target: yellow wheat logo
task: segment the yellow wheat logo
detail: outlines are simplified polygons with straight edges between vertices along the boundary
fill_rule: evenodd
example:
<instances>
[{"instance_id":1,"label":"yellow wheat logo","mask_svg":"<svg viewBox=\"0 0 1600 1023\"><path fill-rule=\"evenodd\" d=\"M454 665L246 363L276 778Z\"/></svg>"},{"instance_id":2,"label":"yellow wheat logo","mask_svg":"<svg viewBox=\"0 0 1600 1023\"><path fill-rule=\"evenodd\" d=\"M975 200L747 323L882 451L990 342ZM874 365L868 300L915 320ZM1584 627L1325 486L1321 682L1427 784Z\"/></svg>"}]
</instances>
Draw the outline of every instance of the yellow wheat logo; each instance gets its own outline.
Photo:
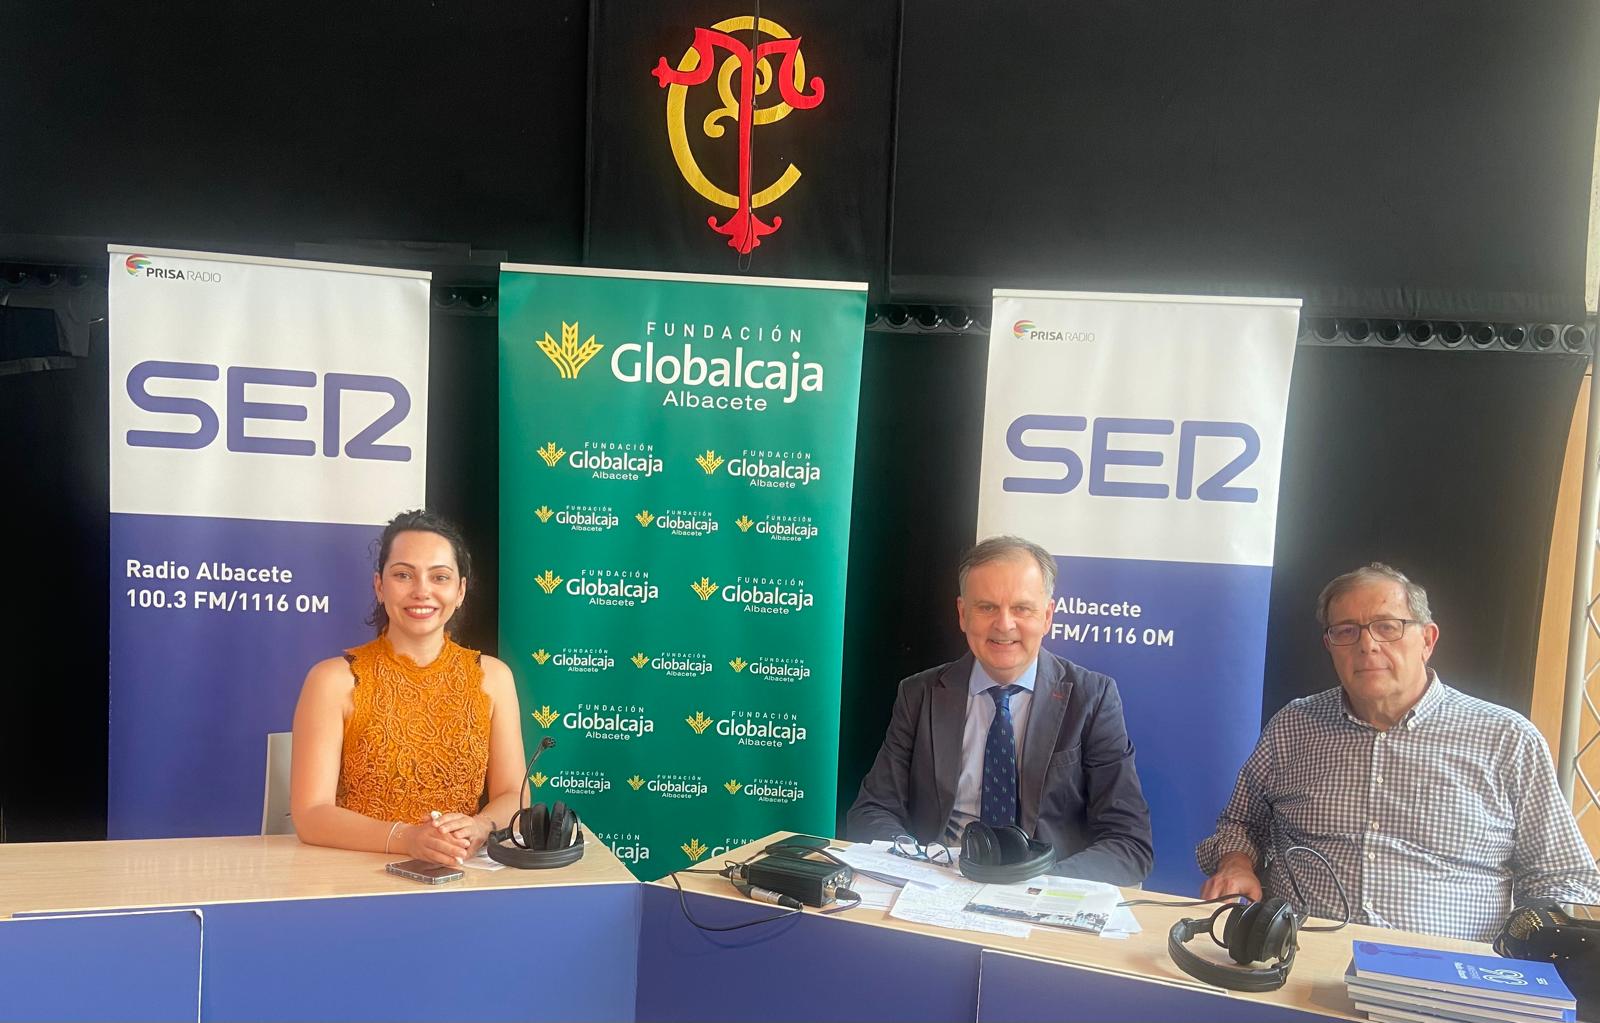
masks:
<instances>
[{"instance_id":1,"label":"yellow wheat logo","mask_svg":"<svg viewBox=\"0 0 1600 1023\"><path fill-rule=\"evenodd\" d=\"M528 778L536 788L541 786L549 779L541 772L537 772Z\"/></svg>"},{"instance_id":2,"label":"yellow wheat logo","mask_svg":"<svg viewBox=\"0 0 1600 1023\"><path fill-rule=\"evenodd\" d=\"M714 450L708 449L704 454L697 456L695 460L708 476L712 474L723 464L724 459L716 454Z\"/></svg>"},{"instance_id":3,"label":"yellow wheat logo","mask_svg":"<svg viewBox=\"0 0 1600 1023\"><path fill-rule=\"evenodd\" d=\"M551 724L559 716L559 712L553 711L548 705L544 705L538 710L533 712L532 715L542 728L548 728Z\"/></svg>"},{"instance_id":4,"label":"yellow wheat logo","mask_svg":"<svg viewBox=\"0 0 1600 1023\"><path fill-rule=\"evenodd\" d=\"M581 370L605 345L596 343L593 334L580 346L578 342L579 328L577 322L570 324L562 322L562 338L559 346L547 331L543 339L537 342L538 346L556 366L562 379L575 379Z\"/></svg>"},{"instance_id":5,"label":"yellow wheat logo","mask_svg":"<svg viewBox=\"0 0 1600 1023\"><path fill-rule=\"evenodd\" d=\"M537 450L537 454L544 460L548 467L555 467L566 454L566 450L558 447L554 441L549 441L547 444Z\"/></svg>"},{"instance_id":6,"label":"yellow wheat logo","mask_svg":"<svg viewBox=\"0 0 1600 1023\"><path fill-rule=\"evenodd\" d=\"M626 780L635 792L645 785L645 779L636 774Z\"/></svg>"},{"instance_id":7,"label":"yellow wheat logo","mask_svg":"<svg viewBox=\"0 0 1600 1023\"><path fill-rule=\"evenodd\" d=\"M730 780L724 783L723 787L727 790L730 795L736 794L743 787L741 783L736 780Z\"/></svg>"},{"instance_id":8,"label":"yellow wheat logo","mask_svg":"<svg viewBox=\"0 0 1600 1023\"><path fill-rule=\"evenodd\" d=\"M714 720L705 716L702 711L697 711L694 716L685 719L686 724L694 730L697 735L701 735L712 724Z\"/></svg>"},{"instance_id":9,"label":"yellow wheat logo","mask_svg":"<svg viewBox=\"0 0 1600 1023\"><path fill-rule=\"evenodd\" d=\"M535 510L535 514L539 519L542 524L547 523L554 513L548 506L542 506Z\"/></svg>"},{"instance_id":10,"label":"yellow wheat logo","mask_svg":"<svg viewBox=\"0 0 1600 1023\"><path fill-rule=\"evenodd\" d=\"M648 664L649 660L646 654L641 651L637 653L630 658L633 664L638 668L642 669Z\"/></svg>"},{"instance_id":11,"label":"yellow wheat logo","mask_svg":"<svg viewBox=\"0 0 1600 1023\"><path fill-rule=\"evenodd\" d=\"M720 586L711 582L708 577L703 577L700 581L691 584L692 588L702 601L706 601L720 589Z\"/></svg>"},{"instance_id":12,"label":"yellow wheat logo","mask_svg":"<svg viewBox=\"0 0 1600 1023\"><path fill-rule=\"evenodd\" d=\"M737 673L742 672L748 663L741 657L737 657L729 662L729 666Z\"/></svg>"},{"instance_id":13,"label":"yellow wheat logo","mask_svg":"<svg viewBox=\"0 0 1600 1023\"><path fill-rule=\"evenodd\" d=\"M635 517L642 527L648 527L655 517L647 508L638 513Z\"/></svg>"},{"instance_id":14,"label":"yellow wheat logo","mask_svg":"<svg viewBox=\"0 0 1600 1023\"><path fill-rule=\"evenodd\" d=\"M547 569L542 575L536 577L535 581L543 590L546 595L550 595L563 580Z\"/></svg>"},{"instance_id":15,"label":"yellow wheat logo","mask_svg":"<svg viewBox=\"0 0 1600 1023\"><path fill-rule=\"evenodd\" d=\"M536 663L542 666L549 660L551 655L542 648L530 654Z\"/></svg>"},{"instance_id":16,"label":"yellow wheat logo","mask_svg":"<svg viewBox=\"0 0 1600 1023\"><path fill-rule=\"evenodd\" d=\"M691 861L697 861L708 851L709 847L701 844L698 838L692 838L689 842L680 846L682 850Z\"/></svg>"},{"instance_id":17,"label":"yellow wheat logo","mask_svg":"<svg viewBox=\"0 0 1600 1023\"><path fill-rule=\"evenodd\" d=\"M746 515L741 515L741 517L734 522L740 528L742 532L748 532L751 527L756 523Z\"/></svg>"}]
</instances>

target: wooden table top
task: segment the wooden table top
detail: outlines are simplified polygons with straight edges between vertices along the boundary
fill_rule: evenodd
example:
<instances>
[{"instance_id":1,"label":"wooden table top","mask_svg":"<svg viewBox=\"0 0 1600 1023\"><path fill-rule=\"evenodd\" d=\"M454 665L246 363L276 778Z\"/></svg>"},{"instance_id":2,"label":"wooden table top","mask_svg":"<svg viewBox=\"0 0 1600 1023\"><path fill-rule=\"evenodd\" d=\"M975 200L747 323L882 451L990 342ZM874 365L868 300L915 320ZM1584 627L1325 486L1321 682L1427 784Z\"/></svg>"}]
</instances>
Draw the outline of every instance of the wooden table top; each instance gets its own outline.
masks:
<instances>
[{"instance_id":1,"label":"wooden table top","mask_svg":"<svg viewBox=\"0 0 1600 1023\"><path fill-rule=\"evenodd\" d=\"M576 864L553 870L522 870L508 867L494 872L465 867L462 880L430 886L385 872L385 864L406 858L402 855L339 850L306 845L292 835L92 842L0 844L0 919L22 912L99 910L140 907L428 893L529 887L635 883L633 877L602 842L586 831L585 855Z\"/></svg>"}]
</instances>

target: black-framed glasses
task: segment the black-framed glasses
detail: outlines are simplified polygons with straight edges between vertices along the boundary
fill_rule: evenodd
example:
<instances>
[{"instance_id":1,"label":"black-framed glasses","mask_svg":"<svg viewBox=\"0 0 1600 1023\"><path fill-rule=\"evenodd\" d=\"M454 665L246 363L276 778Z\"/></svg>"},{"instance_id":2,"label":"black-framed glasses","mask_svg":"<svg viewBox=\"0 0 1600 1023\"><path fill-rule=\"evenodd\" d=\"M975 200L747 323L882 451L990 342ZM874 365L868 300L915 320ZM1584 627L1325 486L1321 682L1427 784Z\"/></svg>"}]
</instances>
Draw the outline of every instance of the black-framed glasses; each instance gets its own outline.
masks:
<instances>
[{"instance_id":1,"label":"black-framed glasses","mask_svg":"<svg viewBox=\"0 0 1600 1023\"><path fill-rule=\"evenodd\" d=\"M1323 633L1330 644L1338 646L1353 645L1358 643L1363 630L1369 631L1375 641L1385 643L1398 641L1404 634L1406 626L1414 624L1424 624L1418 620L1398 618L1380 618L1365 624L1349 623L1341 623L1327 627Z\"/></svg>"},{"instance_id":2,"label":"black-framed glasses","mask_svg":"<svg viewBox=\"0 0 1600 1023\"><path fill-rule=\"evenodd\" d=\"M939 843L920 844L914 837L902 834L894 836L890 850L891 854L914 860L940 865L954 866L954 858L949 848Z\"/></svg>"}]
</instances>

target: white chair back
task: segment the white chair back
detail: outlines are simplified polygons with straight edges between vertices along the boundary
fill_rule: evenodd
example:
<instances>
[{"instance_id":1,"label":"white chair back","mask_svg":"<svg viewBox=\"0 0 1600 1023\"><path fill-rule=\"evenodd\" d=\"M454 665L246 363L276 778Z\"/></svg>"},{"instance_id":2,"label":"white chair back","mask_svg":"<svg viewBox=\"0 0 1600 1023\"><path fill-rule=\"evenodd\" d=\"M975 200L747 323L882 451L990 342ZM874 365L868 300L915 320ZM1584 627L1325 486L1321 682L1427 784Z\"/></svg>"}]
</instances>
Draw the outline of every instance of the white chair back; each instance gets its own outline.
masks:
<instances>
[{"instance_id":1,"label":"white chair back","mask_svg":"<svg viewBox=\"0 0 1600 1023\"><path fill-rule=\"evenodd\" d=\"M290 770L292 754L292 732L280 732L267 734L266 773L261 831L262 835L287 834L295 833L290 811Z\"/></svg>"}]
</instances>

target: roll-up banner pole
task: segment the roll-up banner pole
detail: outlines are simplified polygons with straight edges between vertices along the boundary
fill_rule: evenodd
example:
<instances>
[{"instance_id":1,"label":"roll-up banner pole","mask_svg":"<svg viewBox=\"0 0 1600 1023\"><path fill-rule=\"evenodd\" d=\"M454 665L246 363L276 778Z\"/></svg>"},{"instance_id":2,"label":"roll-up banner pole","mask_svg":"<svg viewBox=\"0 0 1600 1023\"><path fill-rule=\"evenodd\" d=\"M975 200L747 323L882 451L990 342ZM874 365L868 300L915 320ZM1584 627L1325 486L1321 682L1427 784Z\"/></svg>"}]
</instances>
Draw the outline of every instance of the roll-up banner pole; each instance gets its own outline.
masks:
<instances>
[{"instance_id":1,"label":"roll-up banner pole","mask_svg":"<svg viewBox=\"0 0 1600 1023\"><path fill-rule=\"evenodd\" d=\"M834 826L844 599L866 293L861 284L505 265L500 286L501 653L516 674L528 749L547 736L558 740L531 775L532 800L567 802L642 879L652 879L780 829L830 835Z\"/></svg>"},{"instance_id":2,"label":"roll-up banner pole","mask_svg":"<svg viewBox=\"0 0 1600 1023\"><path fill-rule=\"evenodd\" d=\"M110 695L108 833L112 839L244 834L264 827L269 734L288 732L301 682L311 664L364 640L372 601L373 543L390 516L424 504L429 295L428 273L111 245L109 302L110 422Z\"/></svg>"},{"instance_id":3,"label":"roll-up banner pole","mask_svg":"<svg viewBox=\"0 0 1600 1023\"><path fill-rule=\"evenodd\" d=\"M1210 832L1260 729L1263 665L1286 403L1299 318L1299 300L1039 292L996 290L990 346L978 520L979 537L1011 532L1036 541L1055 555L1058 565L1055 614L1045 647L1118 680L1143 789L1151 807L1156 856L1148 886L1161 891L1192 892L1200 880L1193 846Z\"/></svg>"}]
</instances>

